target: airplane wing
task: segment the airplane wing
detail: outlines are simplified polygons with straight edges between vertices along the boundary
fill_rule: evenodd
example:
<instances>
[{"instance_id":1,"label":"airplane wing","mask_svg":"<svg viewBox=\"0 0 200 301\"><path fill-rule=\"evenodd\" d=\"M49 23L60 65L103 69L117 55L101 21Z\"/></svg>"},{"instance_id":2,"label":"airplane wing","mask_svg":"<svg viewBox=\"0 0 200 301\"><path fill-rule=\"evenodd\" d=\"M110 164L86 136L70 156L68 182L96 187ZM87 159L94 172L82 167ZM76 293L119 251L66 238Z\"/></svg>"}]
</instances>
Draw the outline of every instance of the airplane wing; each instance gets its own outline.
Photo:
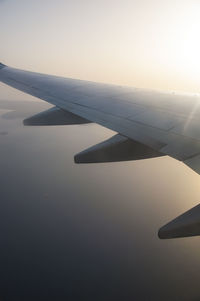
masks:
<instances>
[{"instance_id":1,"label":"airplane wing","mask_svg":"<svg viewBox=\"0 0 200 301\"><path fill-rule=\"evenodd\" d=\"M186 164L200 175L200 95L168 93L134 88L130 87L118 86L60 77L19 70L0 64L0 81L19 90L46 101L54 105L54 108L31 117L25 120L23 124L30 125L41 125L78 124L90 122L95 122L118 133L108 140L86 150L75 156L75 163L109 162L150 158L159 156L168 155ZM160 237L164 238L161 232Z\"/></svg>"}]
</instances>

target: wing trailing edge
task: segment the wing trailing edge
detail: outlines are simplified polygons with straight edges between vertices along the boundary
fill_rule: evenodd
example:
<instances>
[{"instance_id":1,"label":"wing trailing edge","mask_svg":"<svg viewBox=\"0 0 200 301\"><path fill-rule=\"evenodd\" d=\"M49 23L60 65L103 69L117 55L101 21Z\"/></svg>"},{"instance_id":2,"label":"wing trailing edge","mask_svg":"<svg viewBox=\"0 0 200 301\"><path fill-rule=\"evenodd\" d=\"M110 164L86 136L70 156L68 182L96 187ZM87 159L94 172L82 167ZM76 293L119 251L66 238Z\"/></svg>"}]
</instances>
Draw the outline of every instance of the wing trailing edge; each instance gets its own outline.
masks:
<instances>
[{"instance_id":1,"label":"wing trailing edge","mask_svg":"<svg viewBox=\"0 0 200 301\"><path fill-rule=\"evenodd\" d=\"M164 155L157 151L153 150L153 149L138 142L134 141L119 134L118 134L103 142L89 148L81 152L74 157L75 163L96 163L113 162L124 161L144 159L158 157Z\"/></svg>"},{"instance_id":2,"label":"wing trailing edge","mask_svg":"<svg viewBox=\"0 0 200 301\"><path fill-rule=\"evenodd\" d=\"M31 117L26 119L23 121L24 125L29 126L42 126L61 125L65 125L82 124L91 123L91 121L89 121L81 117L70 112L64 110L57 107L53 107L53 108L44 111Z\"/></svg>"}]
</instances>

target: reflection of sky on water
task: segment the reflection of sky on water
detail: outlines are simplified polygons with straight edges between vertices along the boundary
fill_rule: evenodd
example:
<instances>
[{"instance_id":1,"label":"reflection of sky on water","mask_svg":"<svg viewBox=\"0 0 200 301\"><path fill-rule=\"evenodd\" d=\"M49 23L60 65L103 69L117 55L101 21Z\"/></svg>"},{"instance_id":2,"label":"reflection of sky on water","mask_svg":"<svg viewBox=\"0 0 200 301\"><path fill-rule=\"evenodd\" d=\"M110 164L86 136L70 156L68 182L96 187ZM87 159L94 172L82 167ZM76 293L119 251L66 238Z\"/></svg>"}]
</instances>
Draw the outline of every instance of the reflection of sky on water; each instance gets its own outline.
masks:
<instances>
[{"instance_id":1,"label":"reflection of sky on water","mask_svg":"<svg viewBox=\"0 0 200 301\"><path fill-rule=\"evenodd\" d=\"M196 301L200 299L199 280L200 272L199 237L164 241L158 240L157 229L169 220L198 203L200 194L199 176L180 163L167 157L142 161L105 164L74 165L73 160L74 154L111 136L112 132L97 125L46 127L23 127L22 119L51 107L43 102L31 102L28 96L26 101L22 93L23 101L0 98L0 236L1 240L0 255L0 293L3 300L146 300L191 300Z\"/></svg>"}]
</instances>

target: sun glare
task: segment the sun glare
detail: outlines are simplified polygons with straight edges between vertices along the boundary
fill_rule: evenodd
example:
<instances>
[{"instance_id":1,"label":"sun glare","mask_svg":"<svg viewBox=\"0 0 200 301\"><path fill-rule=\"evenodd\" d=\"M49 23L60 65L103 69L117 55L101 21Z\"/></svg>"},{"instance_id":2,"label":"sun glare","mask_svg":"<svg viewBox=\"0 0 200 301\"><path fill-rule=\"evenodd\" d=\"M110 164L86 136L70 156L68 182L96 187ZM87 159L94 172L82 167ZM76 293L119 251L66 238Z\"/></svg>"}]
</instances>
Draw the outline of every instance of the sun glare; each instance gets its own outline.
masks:
<instances>
[{"instance_id":1,"label":"sun glare","mask_svg":"<svg viewBox=\"0 0 200 301\"><path fill-rule=\"evenodd\" d=\"M174 29L174 33L172 33L174 40L174 44L173 49L174 53L176 53L175 57L176 63L178 67L184 74L184 76L188 77L192 81L200 81L200 40L199 36L200 30L200 17L199 19L200 3L194 7L194 5L190 11L185 12L179 20L177 20L177 25Z\"/></svg>"}]
</instances>

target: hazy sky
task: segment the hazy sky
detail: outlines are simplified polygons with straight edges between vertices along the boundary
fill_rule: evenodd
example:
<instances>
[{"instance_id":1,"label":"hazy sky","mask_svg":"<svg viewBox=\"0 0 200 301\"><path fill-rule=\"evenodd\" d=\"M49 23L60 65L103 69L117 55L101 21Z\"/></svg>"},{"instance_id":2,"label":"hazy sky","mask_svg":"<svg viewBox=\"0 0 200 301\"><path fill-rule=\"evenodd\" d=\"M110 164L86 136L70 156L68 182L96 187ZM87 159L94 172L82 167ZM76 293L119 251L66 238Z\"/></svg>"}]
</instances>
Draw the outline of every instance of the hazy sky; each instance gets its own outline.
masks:
<instances>
[{"instance_id":1,"label":"hazy sky","mask_svg":"<svg viewBox=\"0 0 200 301\"><path fill-rule=\"evenodd\" d=\"M70 77L137 86L142 87L190 91L195 92L200 92L200 61L199 57L200 49L200 20L199 16L200 6L200 0L82 0L4 0L0 0L0 60L11 66L47 73Z\"/></svg>"}]
</instances>

